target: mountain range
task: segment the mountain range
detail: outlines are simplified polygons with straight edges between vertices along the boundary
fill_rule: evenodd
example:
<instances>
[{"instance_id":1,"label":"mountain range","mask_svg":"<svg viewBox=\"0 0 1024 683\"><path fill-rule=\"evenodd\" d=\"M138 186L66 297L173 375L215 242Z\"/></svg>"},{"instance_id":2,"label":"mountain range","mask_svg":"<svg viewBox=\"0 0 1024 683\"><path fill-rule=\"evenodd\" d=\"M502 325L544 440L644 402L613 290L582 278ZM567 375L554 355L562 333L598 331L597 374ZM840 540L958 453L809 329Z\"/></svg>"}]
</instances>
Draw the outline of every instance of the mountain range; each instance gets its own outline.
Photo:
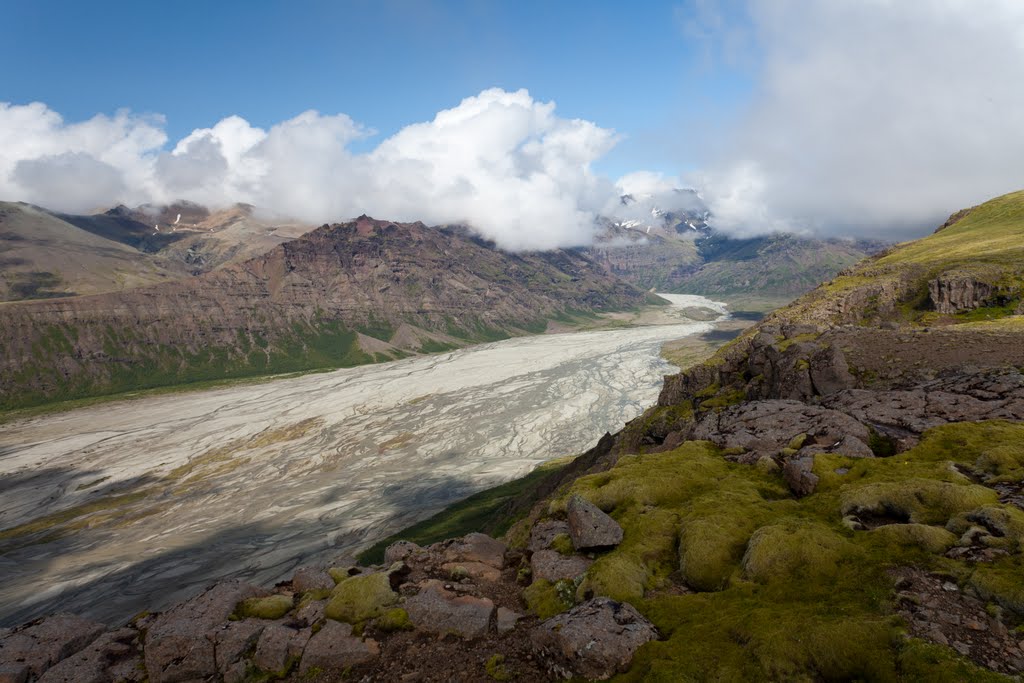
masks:
<instances>
[{"instance_id":1,"label":"mountain range","mask_svg":"<svg viewBox=\"0 0 1024 683\"><path fill-rule=\"evenodd\" d=\"M550 320L570 321L593 316L595 311L625 310L663 301L604 272L581 251L508 254L463 229L379 221L364 216L346 224L326 225L242 261L250 247L196 233L173 241L155 253L166 261L168 248L205 255L198 263L205 268L220 260L220 267L157 284L92 295L13 302L0 306L0 408L188 382L346 366L544 331ZM109 214L87 226L124 239L137 239L131 223ZM22 215L36 218L37 209L22 208ZM266 241L280 240L276 231L263 235ZM94 286L120 281L92 279ZM125 261L125 269L140 261Z\"/></svg>"}]
</instances>

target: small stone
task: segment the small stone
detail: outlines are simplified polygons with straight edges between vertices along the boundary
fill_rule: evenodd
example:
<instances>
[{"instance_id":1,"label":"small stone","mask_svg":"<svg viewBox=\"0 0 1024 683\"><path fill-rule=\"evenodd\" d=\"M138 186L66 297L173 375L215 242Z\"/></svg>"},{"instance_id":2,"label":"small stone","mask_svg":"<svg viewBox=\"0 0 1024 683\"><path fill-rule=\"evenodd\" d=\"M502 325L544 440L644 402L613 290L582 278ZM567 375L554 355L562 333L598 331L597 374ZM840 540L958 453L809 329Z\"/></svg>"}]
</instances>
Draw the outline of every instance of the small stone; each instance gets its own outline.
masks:
<instances>
[{"instance_id":1,"label":"small stone","mask_svg":"<svg viewBox=\"0 0 1024 683\"><path fill-rule=\"evenodd\" d=\"M496 625L498 633L505 633L514 629L521 615L505 607L498 607L496 614Z\"/></svg>"},{"instance_id":2,"label":"small stone","mask_svg":"<svg viewBox=\"0 0 1024 683\"><path fill-rule=\"evenodd\" d=\"M815 491L820 478L812 471L814 460L812 456L792 458L786 461L783 467L783 477L792 492L798 496L806 496L811 494Z\"/></svg>"},{"instance_id":3,"label":"small stone","mask_svg":"<svg viewBox=\"0 0 1024 683\"><path fill-rule=\"evenodd\" d=\"M409 541L401 540L390 545L385 549L384 556L384 564L390 565L396 562L405 560L414 553L422 550L421 546Z\"/></svg>"},{"instance_id":4,"label":"small stone","mask_svg":"<svg viewBox=\"0 0 1024 683\"><path fill-rule=\"evenodd\" d=\"M976 631L986 631L987 627L981 622L971 619L965 621L965 626L970 629Z\"/></svg>"},{"instance_id":5,"label":"small stone","mask_svg":"<svg viewBox=\"0 0 1024 683\"><path fill-rule=\"evenodd\" d=\"M593 504L579 496L573 496L568 503L567 512L571 538L575 548L580 551L608 548L616 546L622 542L623 536L623 529L616 521Z\"/></svg>"},{"instance_id":6,"label":"small stone","mask_svg":"<svg viewBox=\"0 0 1024 683\"><path fill-rule=\"evenodd\" d=\"M957 640L952 643L953 650L954 649L960 654L967 657L970 653L970 647L966 644Z\"/></svg>"},{"instance_id":7,"label":"small stone","mask_svg":"<svg viewBox=\"0 0 1024 683\"><path fill-rule=\"evenodd\" d=\"M959 590L958 586L954 583L946 581L942 585L942 589L948 592L954 592Z\"/></svg>"},{"instance_id":8,"label":"small stone","mask_svg":"<svg viewBox=\"0 0 1024 683\"><path fill-rule=\"evenodd\" d=\"M949 642L945 635L938 628L934 628L928 633L929 637L932 641L945 646L949 646Z\"/></svg>"}]
</instances>

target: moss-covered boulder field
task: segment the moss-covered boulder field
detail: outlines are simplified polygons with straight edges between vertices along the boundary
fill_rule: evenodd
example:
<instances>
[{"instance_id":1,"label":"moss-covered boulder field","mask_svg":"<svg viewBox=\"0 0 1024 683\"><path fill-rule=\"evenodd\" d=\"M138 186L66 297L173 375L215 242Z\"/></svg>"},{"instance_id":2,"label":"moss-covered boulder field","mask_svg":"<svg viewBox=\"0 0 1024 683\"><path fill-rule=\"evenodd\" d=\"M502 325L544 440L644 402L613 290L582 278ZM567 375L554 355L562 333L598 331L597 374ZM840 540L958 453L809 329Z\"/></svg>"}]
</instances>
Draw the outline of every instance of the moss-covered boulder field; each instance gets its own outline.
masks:
<instances>
[{"instance_id":1,"label":"moss-covered boulder field","mask_svg":"<svg viewBox=\"0 0 1024 683\"><path fill-rule=\"evenodd\" d=\"M151 680L396 680L851 681L1009 681L1024 675L1024 278L1024 193L1015 193L958 214L933 235L869 259L759 323L707 361L667 378L657 405L588 452L481 494L364 552L361 567L309 568L271 590L226 583L161 615L142 615L125 628L92 637L89 653L120 642L122 654L102 660L107 681L134 660ZM0 636L0 667L17 643L56 637L58 622L44 621ZM39 675L50 663L24 669L24 680Z\"/></svg>"}]
</instances>

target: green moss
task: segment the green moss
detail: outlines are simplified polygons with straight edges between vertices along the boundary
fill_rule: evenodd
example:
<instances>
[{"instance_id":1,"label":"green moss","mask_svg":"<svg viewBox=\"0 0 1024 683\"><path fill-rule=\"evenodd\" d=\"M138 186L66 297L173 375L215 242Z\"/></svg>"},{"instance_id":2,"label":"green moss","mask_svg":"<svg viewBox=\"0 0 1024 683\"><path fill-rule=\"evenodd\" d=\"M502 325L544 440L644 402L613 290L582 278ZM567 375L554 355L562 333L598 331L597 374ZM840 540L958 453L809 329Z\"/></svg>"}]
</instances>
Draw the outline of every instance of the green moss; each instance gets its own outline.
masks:
<instances>
[{"instance_id":1,"label":"green moss","mask_svg":"<svg viewBox=\"0 0 1024 683\"><path fill-rule=\"evenodd\" d=\"M717 394L712 398L705 400L700 403L701 410L709 410L717 408L723 408L743 402L746 398L746 392L742 389L723 390Z\"/></svg>"},{"instance_id":2,"label":"green moss","mask_svg":"<svg viewBox=\"0 0 1024 683\"><path fill-rule=\"evenodd\" d=\"M884 543L906 546L916 546L929 553L938 554L943 553L957 543L957 537L944 528L919 524L892 524L879 527L869 533L882 538Z\"/></svg>"},{"instance_id":3,"label":"green moss","mask_svg":"<svg viewBox=\"0 0 1024 683\"><path fill-rule=\"evenodd\" d=\"M385 611L374 621L374 625L383 632L393 632L413 629L413 625L406 610L401 608L393 608Z\"/></svg>"},{"instance_id":4,"label":"green moss","mask_svg":"<svg viewBox=\"0 0 1024 683\"><path fill-rule=\"evenodd\" d=\"M872 514L887 517L894 517L921 524L944 524L953 516L985 505L998 502L998 496L994 490L982 486L915 477L901 481L871 483L854 487L842 495L842 514Z\"/></svg>"},{"instance_id":5,"label":"green moss","mask_svg":"<svg viewBox=\"0 0 1024 683\"><path fill-rule=\"evenodd\" d=\"M505 657L500 654L493 654L487 661L485 665L485 671L490 678L496 681L509 681L513 679L512 674L505 665Z\"/></svg>"},{"instance_id":6,"label":"green moss","mask_svg":"<svg viewBox=\"0 0 1024 683\"><path fill-rule=\"evenodd\" d=\"M969 578L969 583L980 596L984 600L995 602L1002 607L1015 613L1019 618L1024 616L1024 564L1020 555L1010 556L989 565L978 565Z\"/></svg>"},{"instance_id":7,"label":"green moss","mask_svg":"<svg viewBox=\"0 0 1024 683\"><path fill-rule=\"evenodd\" d=\"M820 335L817 333L804 333L785 338L775 343L775 347L781 352L785 353L792 345L799 344L810 342L816 340Z\"/></svg>"},{"instance_id":8,"label":"green moss","mask_svg":"<svg viewBox=\"0 0 1024 683\"><path fill-rule=\"evenodd\" d=\"M855 548L844 539L823 525L802 520L788 520L782 523L762 526L751 537L742 561L745 574L750 579L763 583L775 581L792 581L797 578L819 581L835 575L842 560L855 555Z\"/></svg>"},{"instance_id":9,"label":"green moss","mask_svg":"<svg viewBox=\"0 0 1024 683\"><path fill-rule=\"evenodd\" d=\"M284 616L293 609L294 602L291 596L278 594L270 596L246 599L237 605L235 613L239 618L278 619Z\"/></svg>"},{"instance_id":10,"label":"green moss","mask_svg":"<svg viewBox=\"0 0 1024 683\"><path fill-rule=\"evenodd\" d=\"M573 555L575 552L575 548L569 535L564 533L556 535L552 540L550 547L556 551L563 555Z\"/></svg>"},{"instance_id":11,"label":"green moss","mask_svg":"<svg viewBox=\"0 0 1024 683\"><path fill-rule=\"evenodd\" d=\"M547 580L541 578L523 590L523 597L530 611L541 619L545 620L570 609L574 603L571 596L576 589L572 581L560 581L554 584Z\"/></svg>"},{"instance_id":12,"label":"green moss","mask_svg":"<svg viewBox=\"0 0 1024 683\"><path fill-rule=\"evenodd\" d=\"M385 609L398 602L399 596L391 588L389 576L383 572L351 577L343 581L336 586L325 608L325 614L328 618L353 624L357 624L382 615Z\"/></svg>"},{"instance_id":13,"label":"green moss","mask_svg":"<svg viewBox=\"0 0 1024 683\"><path fill-rule=\"evenodd\" d=\"M981 683L1007 683L1007 677L979 667L959 656L949 648L943 647L916 639L910 639L902 647L898 661L903 680L910 681L927 681L931 683L959 683L966 681Z\"/></svg>"}]
</instances>

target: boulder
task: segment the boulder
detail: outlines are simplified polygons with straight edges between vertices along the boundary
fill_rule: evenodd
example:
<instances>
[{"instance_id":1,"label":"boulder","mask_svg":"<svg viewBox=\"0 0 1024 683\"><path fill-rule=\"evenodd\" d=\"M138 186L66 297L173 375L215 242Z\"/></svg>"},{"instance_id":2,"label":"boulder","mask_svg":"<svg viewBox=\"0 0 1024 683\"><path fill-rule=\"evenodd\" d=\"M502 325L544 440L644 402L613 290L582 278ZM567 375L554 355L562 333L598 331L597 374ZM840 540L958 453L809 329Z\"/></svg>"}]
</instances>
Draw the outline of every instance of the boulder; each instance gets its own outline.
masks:
<instances>
[{"instance_id":1,"label":"boulder","mask_svg":"<svg viewBox=\"0 0 1024 683\"><path fill-rule=\"evenodd\" d=\"M106 630L104 625L75 615L67 614L56 614L13 630L0 640L0 666L4 666L12 679L20 678L23 667L27 668L27 676L37 678L57 663L87 647Z\"/></svg>"},{"instance_id":2,"label":"boulder","mask_svg":"<svg viewBox=\"0 0 1024 683\"><path fill-rule=\"evenodd\" d=\"M292 580L292 589L297 593L304 593L312 591L330 591L334 589L335 585L334 579L323 568L305 567L300 567L294 572Z\"/></svg>"},{"instance_id":3,"label":"boulder","mask_svg":"<svg viewBox=\"0 0 1024 683\"><path fill-rule=\"evenodd\" d=\"M819 477L812 472L814 457L801 457L788 460L783 467L783 476L791 491L798 496L807 496L814 492L819 481Z\"/></svg>"},{"instance_id":4,"label":"boulder","mask_svg":"<svg viewBox=\"0 0 1024 683\"><path fill-rule=\"evenodd\" d=\"M473 638L485 636L489 628L491 617L495 610L494 604L490 599L467 596L458 596L444 588L442 582L435 580L427 580L423 584L419 593L407 599L405 607L411 621L418 629L441 634L452 632L466 638Z\"/></svg>"},{"instance_id":5,"label":"boulder","mask_svg":"<svg viewBox=\"0 0 1024 683\"><path fill-rule=\"evenodd\" d=\"M241 663L243 673L245 666L245 658L254 648L268 622L256 619L248 619L240 621L228 621L207 635L214 643L216 666L221 675L227 677Z\"/></svg>"},{"instance_id":6,"label":"boulder","mask_svg":"<svg viewBox=\"0 0 1024 683\"><path fill-rule=\"evenodd\" d=\"M534 525L531 530L528 546L530 552L536 552L550 548L556 537L562 534L570 535L570 531L568 523L561 520L545 520Z\"/></svg>"},{"instance_id":7,"label":"boulder","mask_svg":"<svg viewBox=\"0 0 1024 683\"><path fill-rule=\"evenodd\" d=\"M583 603L564 613L547 620L531 631L530 640L535 652L551 673L565 679L579 677L594 680L604 680L627 670L637 649L645 643L657 638L658 634L654 626L629 604L617 602L605 597L598 597Z\"/></svg>"},{"instance_id":8,"label":"boulder","mask_svg":"<svg viewBox=\"0 0 1024 683\"><path fill-rule=\"evenodd\" d=\"M606 548L617 546L622 541L623 533L622 527L613 519L596 506L579 496L574 496L570 499L567 510L570 534L574 547L578 550L588 550Z\"/></svg>"},{"instance_id":9,"label":"boulder","mask_svg":"<svg viewBox=\"0 0 1024 683\"><path fill-rule=\"evenodd\" d=\"M554 583L561 579L573 579L587 571L593 563L591 559L578 555L565 556L555 550L540 550L533 553L531 560L532 580L544 579Z\"/></svg>"},{"instance_id":10,"label":"boulder","mask_svg":"<svg viewBox=\"0 0 1024 683\"><path fill-rule=\"evenodd\" d=\"M496 612L496 627L499 634L508 632L512 630L516 627L517 623L523 616L505 607L499 607Z\"/></svg>"},{"instance_id":11,"label":"boulder","mask_svg":"<svg viewBox=\"0 0 1024 683\"><path fill-rule=\"evenodd\" d=\"M220 583L198 596L176 606L154 619L146 633L144 649L146 669L151 683L171 683L215 676L217 672L214 642L207 637L208 633L228 620L238 603L245 599L268 594L264 590L237 580Z\"/></svg>"},{"instance_id":12,"label":"boulder","mask_svg":"<svg viewBox=\"0 0 1024 683\"><path fill-rule=\"evenodd\" d=\"M64 659L47 671L38 679L39 683L107 683L111 681L141 681L144 677L140 669L141 653L138 647L139 633L132 628L123 628L100 636L84 649Z\"/></svg>"},{"instance_id":13,"label":"boulder","mask_svg":"<svg viewBox=\"0 0 1024 683\"><path fill-rule=\"evenodd\" d=\"M325 617L326 600L317 600L315 601L308 601L304 603L300 603L300 607L294 613L291 618L294 622L304 626L311 626L320 621Z\"/></svg>"},{"instance_id":14,"label":"boulder","mask_svg":"<svg viewBox=\"0 0 1024 683\"><path fill-rule=\"evenodd\" d=\"M507 548L505 544L484 534L475 532L450 542L444 550L444 560L450 563L477 562L488 565L500 570L504 567L504 556Z\"/></svg>"},{"instance_id":15,"label":"boulder","mask_svg":"<svg viewBox=\"0 0 1024 683\"><path fill-rule=\"evenodd\" d=\"M306 645L312 635L312 629L308 628L297 630L284 625L275 623L268 626L264 629L259 637L253 659L253 663L262 670L275 674L283 675L290 669L291 665L302 657Z\"/></svg>"},{"instance_id":16,"label":"boulder","mask_svg":"<svg viewBox=\"0 0 1024 683\"><path fill-rule=\"evenodd\" d=\"M19 664L10 663L6 664L0 664L0 683L27 683L29 675L29 667L25 664Z\"/></svg>"},{"instance_id":17,"label":"boulder","mask_svg":"<svg viewBox=\"0 0 1024 683\"><path fill-rule=\"evenodd\" d=\"M385 549L384 556L384 565L390 565L396 562L403 561L415 552L423 550L420 546L410 541L400 540L390 545Z\"/></svg>"},{"instance_id":18,"label":"boulder","mask_svg":"<svg viewBox=\"0 0 1024 683\"><path fill-rule=\"evenodd\" d=\"M336 586L325 608L325 614L328 618L353 624L379 616L384 609L398 602L400 596L392 590L389 574L380 572L364 575L354 576L343 581Z\"/></svg>"},{"instance_id":19,"label":"boulder","mask_svg":"<svg viewBox=\"0 0 1024 683\"><path fill-rule=\"evenodd\" d=\"M378 643L371 639L363 640L353 636L351 625L328 620L321 629L307 642L300 664L300 674L304 675L313 669L331 672L340 672L349 667L371 661L379 655L380 651Z\"/></svg>"}]
</instances>

